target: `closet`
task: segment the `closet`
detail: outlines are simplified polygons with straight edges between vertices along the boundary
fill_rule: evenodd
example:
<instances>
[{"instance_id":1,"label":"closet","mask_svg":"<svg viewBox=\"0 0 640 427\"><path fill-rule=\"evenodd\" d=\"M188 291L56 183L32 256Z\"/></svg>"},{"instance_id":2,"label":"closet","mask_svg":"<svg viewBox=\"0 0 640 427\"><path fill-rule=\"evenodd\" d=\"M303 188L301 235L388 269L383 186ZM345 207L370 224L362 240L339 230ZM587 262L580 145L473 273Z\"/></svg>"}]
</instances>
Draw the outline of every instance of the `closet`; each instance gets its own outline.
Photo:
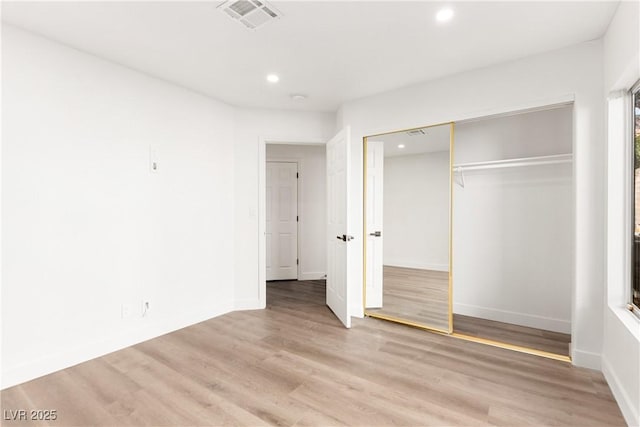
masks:
<instances>
[{"instance_id":1,"label":"closet","mask_svg":"<svg viewBox=\"0 0 640 427\"><path fill-rule=\"evenodd\" d=\"M557 108L461 123L456 126L453 197L453 269L454 283L453 292L454 332L568 356L571 326L572 266L573 249L572 118L573 110L570 105Z\"/></svg>"},{"instance_id":2,"label":"closet","mask_svg":"<svg viewBox=\"0 0 640 427\"><path fill-rule=\"evenodd\" d=\"M455 337L569 361L571 321L573 240L572 104L537 110L369 136L364 141L365 304L365 315L450 334Z\"/></svg>"}]
</instances>

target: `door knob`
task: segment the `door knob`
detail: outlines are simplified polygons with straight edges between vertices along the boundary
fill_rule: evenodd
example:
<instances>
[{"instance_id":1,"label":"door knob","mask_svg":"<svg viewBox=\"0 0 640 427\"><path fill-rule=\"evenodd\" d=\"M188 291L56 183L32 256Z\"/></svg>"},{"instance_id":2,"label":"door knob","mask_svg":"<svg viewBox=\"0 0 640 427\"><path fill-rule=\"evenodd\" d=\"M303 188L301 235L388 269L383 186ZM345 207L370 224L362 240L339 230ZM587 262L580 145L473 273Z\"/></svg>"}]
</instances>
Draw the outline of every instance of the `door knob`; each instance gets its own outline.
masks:
<instances>
[{"instance_id":1,"label":"door knob","mask_svg":"<svg viewBox=\"0 0 640 427\"><path fill-rule=\"evenodd\" d=\"M382 236L381 235L381 231L376 231L368 234L371 236L378 237Z\"/></svg>"},{"instance_id":2,"label":"door knob","mask_svg":"<svg viewBox=\"0 0 640 427\"><path fill-rule=\"evenodd\" d=\"M338 239L346 242L349 241L353 240L355 238L352 236L342 234L344 235L340 236L336 236L337 238Z\"/></svg>"}]
</instances>

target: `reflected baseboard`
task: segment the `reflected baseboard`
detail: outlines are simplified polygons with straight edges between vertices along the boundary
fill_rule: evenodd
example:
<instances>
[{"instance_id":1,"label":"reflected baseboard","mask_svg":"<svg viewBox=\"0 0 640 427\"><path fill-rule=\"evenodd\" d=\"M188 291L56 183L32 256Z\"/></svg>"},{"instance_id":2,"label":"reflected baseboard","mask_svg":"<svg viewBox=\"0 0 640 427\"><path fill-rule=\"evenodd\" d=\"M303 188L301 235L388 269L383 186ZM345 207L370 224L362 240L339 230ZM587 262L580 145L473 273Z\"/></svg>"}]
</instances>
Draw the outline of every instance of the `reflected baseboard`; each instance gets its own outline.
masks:
<instances>
[{"instance_id":1,"label":"reflected baseboard","mask_svg":"<svg viewBox=\"0 0 640 427\"><path fill-rule=\"evenodd\" d=\"M435 264L425 263L411 262L389 261L385 261L383 266L387 267L410 268L413 269L428 270L444 272L449 272L449 264Z\"/></svg>"}]
</instances>

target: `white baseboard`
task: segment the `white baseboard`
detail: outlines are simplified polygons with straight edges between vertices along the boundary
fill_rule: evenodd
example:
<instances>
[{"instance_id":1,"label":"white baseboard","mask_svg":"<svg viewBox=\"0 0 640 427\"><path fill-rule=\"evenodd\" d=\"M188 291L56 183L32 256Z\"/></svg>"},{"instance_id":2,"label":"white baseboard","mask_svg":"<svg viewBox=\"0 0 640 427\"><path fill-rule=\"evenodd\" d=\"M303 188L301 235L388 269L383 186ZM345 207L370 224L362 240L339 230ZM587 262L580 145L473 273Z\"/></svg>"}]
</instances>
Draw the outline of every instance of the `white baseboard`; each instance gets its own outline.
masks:
<instances>
[{"instance_id":1,"label":"white baseboard","mask_svg":"<svg viewBox=\"0 0 640 427\"><path fill-rule=\"evenodd\" d=\"M0 389L5 389L84 362L174 331L221 315L232 311L232 304L230 303L221 304L217 307L207 307L196 312L188 313L165 319L150 319L149 323L143 320L132 328L111 337L81 344L66 351L48 355L13 366L2 372Z\"/></svg>"},{"instance_id":2,"label":"white baseboard","mask_svg":"<svg viewBox=\"0 0 640 427\"><path fill-rule=\"evenodd\" d=\"M393 260L389 261L385 260L383 265L393 267L410 268L427 270L440 271L445 271L443 272L449 271L449 264L416 263L412 262L396 261Z\"/></svg>"},{"instance_id":3,"label":"white baseboard","mask_svg":"<svg viewBox=\"0 0 640 427\"><path fill-rule=\"evenodd\" d=\"M607 382L610 388L627 424L632 427L636 427L640 426L640 410L638 407L638 403L634 404L628 395L619 378L616 374L608 360L604 357L602 357L602 371Z\"/></svg>"},{"instance_id":4,"label":"white baseboard","mask_svg":"<svg viewBox=\"0 0 640 427\"><path fill-rule=\"evenodd\" d=\"M529 327L570 334L571 332L571 325L570 321L540 316L509 311L488 307L484 307L460 303L454 303L453 309L454 313L464 315Z\"/></svg>"},{"instance_id":5,"label":"white baseboard","mask_svg":"<svg viewBox=\"0 0 640 427\"><path fill-rule=\"evenodd\" d=\"M325 279L327 273L323 272L300 272L298 280L320 280Z\"/></svg>"},{"instance_id":6,"label":"white baseboard","mask_svg":"<svg viewBox=\"0 0 640 427\"><path fill-rule=\"evenodd\" d=\"M572 357L572 364L576 366L581 367L597 370L601 370L601 355L597 353L589 352L576 349L575 350L572 345L571 359Z\"/></svg>"},{"instance_id":7,"label":"white baseboard","mask_svg":"<svg viewBox=\"0 0 640 427\"><path fill-rule=\"evenodd\" d=\"M258 299L246 299L242 300L234 300L234 311L249 310L256 310L265 308L265 304Z\"/></svg>"}]
</instances>

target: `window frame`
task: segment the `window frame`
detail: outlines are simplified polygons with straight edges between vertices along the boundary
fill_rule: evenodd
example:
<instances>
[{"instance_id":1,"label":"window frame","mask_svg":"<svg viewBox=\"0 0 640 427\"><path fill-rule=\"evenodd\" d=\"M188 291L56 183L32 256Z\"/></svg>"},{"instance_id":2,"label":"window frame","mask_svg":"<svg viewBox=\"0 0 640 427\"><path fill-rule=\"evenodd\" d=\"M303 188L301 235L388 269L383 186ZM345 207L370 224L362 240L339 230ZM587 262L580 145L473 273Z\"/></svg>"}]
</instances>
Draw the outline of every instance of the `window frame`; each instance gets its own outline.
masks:
<instances>
[{"instance_id":1,"label":"window frame","mask_svg":"<svg viewBox=\"0 0 640 427\"><path fill-rule=\"evenodd\" d=\"M629 89L629 104L629 128L630 151L630 178L630 185L631 235L630 253L628 272L629 281L626 287L626 293L627 309L640 319L640 307L634 303L633 299L634 285L636 279L635 274L636 263L635 236L636 197L635 184L635 160L636 156L635 133L636 129L635 98L636 94L640 98L640 79Z\"/></svg>"}]
</instances>

